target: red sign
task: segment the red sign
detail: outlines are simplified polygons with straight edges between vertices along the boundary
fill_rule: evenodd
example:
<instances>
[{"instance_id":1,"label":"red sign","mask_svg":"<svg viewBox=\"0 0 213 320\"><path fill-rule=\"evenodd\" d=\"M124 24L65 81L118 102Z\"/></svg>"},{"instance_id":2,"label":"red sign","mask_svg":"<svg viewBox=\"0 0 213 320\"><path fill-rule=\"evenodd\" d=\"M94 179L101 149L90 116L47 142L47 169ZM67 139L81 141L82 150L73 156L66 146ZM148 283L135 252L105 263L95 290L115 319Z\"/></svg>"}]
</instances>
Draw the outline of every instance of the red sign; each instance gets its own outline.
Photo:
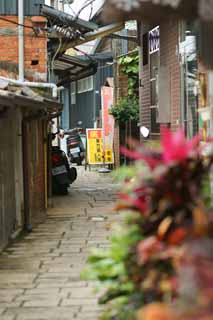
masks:
<instances>
[{"instance_id":1,"label":"red sign","mask_svg":"<svg viewBox=\"0 0 213 320\"><path fill-rule=\"evenodd\" d=\"M114 163L113 148L114 127L114 119L112 115L110 115L109 111L113 103L113 88L104 86L101 91L102 101L102 117L103 137L103 146L105 157L106 164L107 163Z\"/></svg>"}]
</instances>

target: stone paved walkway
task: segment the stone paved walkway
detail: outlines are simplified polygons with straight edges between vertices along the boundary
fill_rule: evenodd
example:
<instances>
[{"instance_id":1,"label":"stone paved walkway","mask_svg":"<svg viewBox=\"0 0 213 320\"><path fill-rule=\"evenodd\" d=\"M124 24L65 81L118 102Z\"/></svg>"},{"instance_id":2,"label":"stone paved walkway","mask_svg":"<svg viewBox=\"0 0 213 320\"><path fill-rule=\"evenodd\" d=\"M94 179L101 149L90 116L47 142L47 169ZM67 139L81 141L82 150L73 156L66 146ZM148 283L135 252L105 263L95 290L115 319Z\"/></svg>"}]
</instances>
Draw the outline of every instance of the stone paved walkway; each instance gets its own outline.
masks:
<instances>
[{"instance_id":1,"label":"stone paved walkway","mask_svg":"<svg viewBox=\"0 0 213 320\"><path fill-rule=\"evenodd\" d=\"M49 211L47 222L40 225L24 238L14 243L0 255L0 320L73 320L96 320L100 311L94 292L94 283L82 281L79 274L84 268L90 247L107 247L111 223L117 219L116 214L110 210L116 197L116 192L109 175L95 172L85 172L81 167L78 180L71 188L69 195L64 197L58 197L54 199L54 208ZM100 216L106 218L100 222Z\"/></svg>"}]
</instances>

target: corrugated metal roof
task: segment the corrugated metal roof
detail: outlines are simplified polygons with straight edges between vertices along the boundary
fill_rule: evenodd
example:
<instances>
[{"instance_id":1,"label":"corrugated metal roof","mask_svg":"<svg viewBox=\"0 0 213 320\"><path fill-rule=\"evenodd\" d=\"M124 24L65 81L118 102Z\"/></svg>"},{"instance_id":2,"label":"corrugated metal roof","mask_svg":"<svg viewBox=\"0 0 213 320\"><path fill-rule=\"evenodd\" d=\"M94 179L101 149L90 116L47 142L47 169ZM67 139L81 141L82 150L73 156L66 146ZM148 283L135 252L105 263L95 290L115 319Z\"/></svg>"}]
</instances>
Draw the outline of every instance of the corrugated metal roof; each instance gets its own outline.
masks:
<instances>
[{"instance_id":1,"label":"corrugated metal roof","mask_svg":"<svg viewBox=\"0 0 213 320\"><path fill-rule=\"evenodd\" d=\"M18 0L0 0L0 15L17 15L18 13ZM24 0L24 11L26 16L29 16L40 15L40 6L44 4L44 0Z\"/></svg>"},{"instance_id":2,"label":"corrugated metal roof","mask_svg":"<svg viewBox=\"0 0 213 320\"><path fill-rule=\"evenodd\" d=\"M65 54L59 57L58 57L54 63L54 70L56 74L59 78L58 85L62 85L69 82L78 80L94 74L96 73L97 69L97 62L94 60L83 57L73 57Z\"/></svg>"}]
</instances>

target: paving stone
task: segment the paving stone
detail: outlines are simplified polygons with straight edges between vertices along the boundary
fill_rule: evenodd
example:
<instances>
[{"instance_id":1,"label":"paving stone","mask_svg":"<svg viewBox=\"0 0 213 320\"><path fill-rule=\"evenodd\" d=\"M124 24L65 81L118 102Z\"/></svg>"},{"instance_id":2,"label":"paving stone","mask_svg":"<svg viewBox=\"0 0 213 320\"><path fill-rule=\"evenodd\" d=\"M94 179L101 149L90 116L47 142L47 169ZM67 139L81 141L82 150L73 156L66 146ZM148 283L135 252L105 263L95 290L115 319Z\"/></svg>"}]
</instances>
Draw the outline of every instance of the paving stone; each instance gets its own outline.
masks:
<instances>
[{"instance_id":1,"label":"paving stone","mask_svg":"<svg viewBox=\"0 0 213 320\"><path fill-rule=\"evenodd\" d=\"M40 320L38 319L47 320L62 320L66 319L67 320L75 316L79 310L79 307L71 307L73 308L65 307L48 307L50 308L44 307L36 307L38 308L32 307L24 307L20 308L11 308L6 311L5 316L12 316L16 315L17 316L16 320Z\"/></svg>"},{"instance_id":2,"label":"paving stone","mask_svg":"<svg viewBox=\"0 0 213 320\"><path fill-rule=\"evenodd\" d=\"M15 320L15 315L1 315L1 320Z\"/></svg>"},{"instance_id":3,"label":"paving stone","mask_svg":"<svg viewBox=\"0 0 213 320\"><path fill-rule=\"evenodd\" d=\"M71 298L69 299L63 299L61 305L64 306L83 306L87 305L92 306L96 306L97 304L97 299L91 298L92 299L86 298Z\"/></svg>"},{"instance_id":4,"label":"paving stone","mask_svg":"<svg viewBox=\"0 0 213 320\"><path fill-rule=\"evenodd\" d=\"M41 295L47 293L47 294L49 293L57 295L59 293L60 289L58 288L51 288L51 290L50 290L49 286L48 288L41 288L29 289L25 290L25 293L23 294L28 295Z\"/></svg>"},{"instance_id":5,"label":"paving stone","mask_svg":"<svg viewBox=\"0 0 213 320\"><path fill-rule=\"evenodd\" d=\"M5 308L0 308L0 315L7 309Z\"/></svg>"},{"instance_id":6,"label":"paving stone","mask_svg":"<svg viewBox=\"0 0 213 320\"><path fill-rule=\"evenodd\" d=\"M24 303L23 302L23 307L55 307L59 305L60 299L60 298L51 297L46 299L41 299L36 297L36 298L28 300L27 296L22 296Z\"/></svg>"},{"instance_id":7,"label":"paving stone","mask_svg":"<svg viewBox=\"0 0 213 320\"><path fill-rule=\"evenodd\" d=\"M94 247L107 248L111 229L111 224L122 218L110 210L114 207L113 201L116 197L115 187L112 183L109 176L101 175L93 170L85 172L81 167L77 169L79 174L77 180L69 190L69 195L65 197L55 197L53 201L54 207L48 210L48 214L46 222L37 226L32 232L22 239L8 247L0 256L0 320L97 320L102 308L97 303L97 296L101 294L93 293L97 283L93 281L81 281L80 274L85 267L89 252ZM102 216L106 218L102 221L92 221L91 217Z\"/></svg>"}]
</instances>

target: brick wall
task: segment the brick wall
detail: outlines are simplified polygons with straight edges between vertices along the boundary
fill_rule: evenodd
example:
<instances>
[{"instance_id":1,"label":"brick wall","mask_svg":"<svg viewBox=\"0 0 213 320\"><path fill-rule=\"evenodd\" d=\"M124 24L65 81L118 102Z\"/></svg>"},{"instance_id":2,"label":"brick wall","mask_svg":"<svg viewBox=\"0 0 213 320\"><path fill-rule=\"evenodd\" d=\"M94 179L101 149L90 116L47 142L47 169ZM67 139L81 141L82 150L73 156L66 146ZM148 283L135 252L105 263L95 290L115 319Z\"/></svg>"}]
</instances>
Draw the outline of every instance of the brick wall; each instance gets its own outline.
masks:
<instances>
[{"instance_id":1,"label":"brick wall","mask_svg":"<svg viewBox=\"0 0 213 320\"><path fill-rule=\"evenodd\" d=\"M167 65L169 73L170 81L170 91L171 113L171 129L175 131L181 126L181 91L180 84L181 78L179 58L178 52L179 34L179 24L178 20L172 20L166 21L160 24L160 35L161 39L160 46L160 62Z\"/></svg>"},{"instance_id":2,"label":"brick wall","mask_svg":"<svg viewBox=\"0 0 213 320\"><path fill-rule=\"evenodd\" d=\"M32 29L27 27L34 27L38 29L46 27L46 19L42 17L35 17L26 17L24 23L26 27L24 30L24 39L25 43L24 47L25 61L25 78L32 81L46 81L47 77L47 43L46 32L41 30L37 33ZM0 40L1 44L0 49L0 75L5 76L13 77L17 77L18 71L18 26L13 23L1 20L0 21ZM14 22L18 22L18 16L5 16L3 17Z\"/></svg>"},{"instance_id":3,"label":"brick wall","mask_svg":"<svg viewBox=\"0 0 213 320\"><path fill-rule=\"evenodd\" d=\"M171 120L170 125L172 130L176 130L181 124L181 98L180 79L181 81L180 67L178 54L179 32L179 26L178 21L172 20L166 20L160 24L160 60L161 64L167 65L169 74L170 82L170 93L163 92L159 94L170 94L171 108ZM150 65L148 64L142 67L141 74L142 85L139 90L140 94L140 123L151 129L151 114L150 107L151 103L150 88ZM150 26L150 30L152 29Z\"/></svg>"}]
</instances>

